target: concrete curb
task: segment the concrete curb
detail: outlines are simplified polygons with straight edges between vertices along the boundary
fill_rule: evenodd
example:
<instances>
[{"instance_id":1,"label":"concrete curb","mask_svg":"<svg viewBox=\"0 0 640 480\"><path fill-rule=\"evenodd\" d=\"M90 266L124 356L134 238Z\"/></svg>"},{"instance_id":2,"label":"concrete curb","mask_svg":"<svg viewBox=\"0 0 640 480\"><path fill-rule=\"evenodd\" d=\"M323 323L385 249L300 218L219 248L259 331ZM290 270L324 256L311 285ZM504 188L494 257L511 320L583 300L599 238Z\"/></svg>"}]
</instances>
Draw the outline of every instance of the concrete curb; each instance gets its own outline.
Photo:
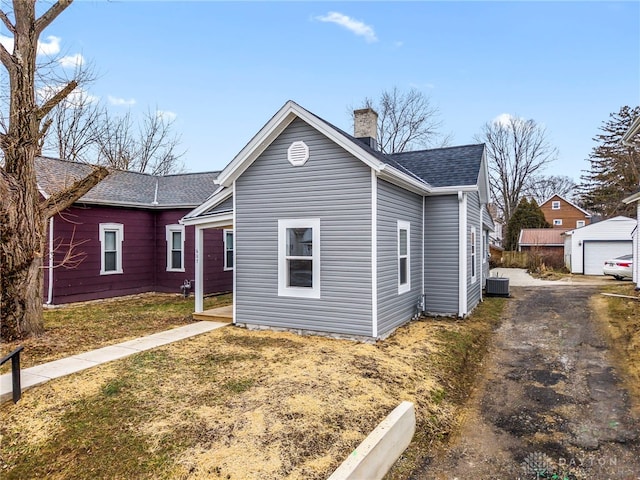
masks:
<instances>
[{"instance_id":1,"label":"concrete curb","mask_svg":"<svg viewBox=\"0 0 640 480\"><path fill-rule=\"evenodd\" d=\"M409 445L415 432L416 421L414 403L404 401L390 413L333 473L328 480L354 480L358 479L369 480L382 479L397 459Z\"/></svg>"}]
</instances>

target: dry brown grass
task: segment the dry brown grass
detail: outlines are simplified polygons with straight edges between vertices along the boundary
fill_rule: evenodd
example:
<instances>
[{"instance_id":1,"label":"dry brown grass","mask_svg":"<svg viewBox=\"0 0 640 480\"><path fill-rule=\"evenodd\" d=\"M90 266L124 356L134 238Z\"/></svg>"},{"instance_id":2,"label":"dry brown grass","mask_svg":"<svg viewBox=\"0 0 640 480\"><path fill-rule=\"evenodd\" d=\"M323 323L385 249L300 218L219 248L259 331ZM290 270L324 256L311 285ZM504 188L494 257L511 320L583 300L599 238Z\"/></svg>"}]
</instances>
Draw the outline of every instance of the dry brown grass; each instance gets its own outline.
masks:
<instances>
[{"instance_id":1,"label":"dry brown grass","mask_svg":"<svg viewBox=\"0 0 640 480\"><path fill-rule=\"evenodd\" d=\"M21 355L21 367L25 368L47 362L166 330L191 323L194 304L193 297L185 299L181 295L169 294L144 294L140 295L73 304L45 310L44 314L45 334L13 342L2 342L0 356L5 355L21 344L25 347ZM205 309L232 304L231 294L205 298ZM10 361L0 369L1 374L10 371Z\"/></svg>"},{"instance_id":2,"label":"dry brown grass","mask_svg":"<svg viewBox=\"0 0 640 480\"><path fill-rule=\"evenodd\" d=\"M28 390L18 405L2 405L0 466L3 478L43 477L52 478L309 479L325 479L401 400L415 402L418 426L415 441L389 477L404 479L432 444L443 441L456 423L456 410L465 395L505 300L489 298L469 320L427 319L407 324L385 341L374 345L349 341L228 327L123 359Z\"/></svg>"},{"instance_id":3,"label":"dry brown grass","mask_svg":"<svg viewBox=\"0 0 640 480\"><path fill-rule=\"evenodd\" d=\"M607 337L617 365L622 372L625 380L625 385L632 395L636 412L640 415L640 296L634 289L634 284L627 282L621 282L606 289L608 293L631 296L639 299L635 300L627 298L598 295L592 299L592 305Z\"/></svg>"}]
</instances>

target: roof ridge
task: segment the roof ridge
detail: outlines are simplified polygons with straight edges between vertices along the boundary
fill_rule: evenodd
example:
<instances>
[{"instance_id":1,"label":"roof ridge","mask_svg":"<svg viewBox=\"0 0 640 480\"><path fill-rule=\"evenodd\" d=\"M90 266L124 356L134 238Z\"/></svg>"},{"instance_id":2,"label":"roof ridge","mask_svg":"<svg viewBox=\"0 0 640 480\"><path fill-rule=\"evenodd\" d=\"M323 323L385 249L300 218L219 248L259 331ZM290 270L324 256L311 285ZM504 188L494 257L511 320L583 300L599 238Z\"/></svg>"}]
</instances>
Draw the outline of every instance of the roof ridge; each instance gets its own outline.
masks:
<instances>
[{"instance_id":1,"label":"roof ridge","mask_svg":"<svg viewBox=\"0 0 640 480\"><path fill-rule=\"evenodd\" d=\"M408 154L412 154L426 152L430 152L461 148L471 147L475 147L484 146L484 143L476 143L472 144L457 145L442 147L431 148L419 150L415 150L391 153L386 155L390 156Z\"/></svg>"}]
</instances>

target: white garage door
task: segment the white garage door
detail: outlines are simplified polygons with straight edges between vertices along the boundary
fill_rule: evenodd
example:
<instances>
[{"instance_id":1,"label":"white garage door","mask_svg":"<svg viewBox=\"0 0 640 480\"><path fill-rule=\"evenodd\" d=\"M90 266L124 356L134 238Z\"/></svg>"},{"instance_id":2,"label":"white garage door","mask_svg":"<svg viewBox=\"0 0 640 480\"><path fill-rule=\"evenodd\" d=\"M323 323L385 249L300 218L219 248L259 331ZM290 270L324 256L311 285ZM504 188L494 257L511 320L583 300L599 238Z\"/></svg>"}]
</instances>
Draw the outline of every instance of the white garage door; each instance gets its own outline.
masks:
<instances>
[{"instance_id":1,"label":"white garage door","mask_svg":"<svg viewBox=\"0 0 640 480\"><path fill-rule=\"evenodd\" d=\"M584 241L584 275L603 275L603 264L608 259L632 253L632 241Z\"/></svg>"}]
</instances>

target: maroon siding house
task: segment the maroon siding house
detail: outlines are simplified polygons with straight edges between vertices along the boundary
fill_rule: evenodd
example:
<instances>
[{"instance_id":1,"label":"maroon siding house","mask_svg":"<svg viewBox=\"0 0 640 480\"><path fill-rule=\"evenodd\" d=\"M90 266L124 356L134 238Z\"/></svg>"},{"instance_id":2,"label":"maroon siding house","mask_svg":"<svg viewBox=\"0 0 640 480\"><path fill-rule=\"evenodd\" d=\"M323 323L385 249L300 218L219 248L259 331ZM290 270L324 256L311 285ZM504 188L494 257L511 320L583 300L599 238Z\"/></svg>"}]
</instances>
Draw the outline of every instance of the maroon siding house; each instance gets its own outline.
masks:
<instances>
[{"instance_id":1,"label":"maroon siding house","mask_svg":"<svg viewBox=\"0 0 640 480\"><path fill-rule=\"evenodd\" d=\"M72 206L50 219L48 226L48 255L44 277L44 303L53 305L149 292L181 293L186 280L194 289L195 227L182 225L178 222L187 213L207 199L217 188L214 182L218 172L192 173L161 176L114 170L107 177ZM205 232L206 253L203 289L208 294L232 291L232 265L225 264L231 256L224 253L233 249L231 232L212 230ZM37 181L41 194L46 197L87 174L92 169L90 165L43 157L36 158Z\"/></svg>"}]
</instances>

